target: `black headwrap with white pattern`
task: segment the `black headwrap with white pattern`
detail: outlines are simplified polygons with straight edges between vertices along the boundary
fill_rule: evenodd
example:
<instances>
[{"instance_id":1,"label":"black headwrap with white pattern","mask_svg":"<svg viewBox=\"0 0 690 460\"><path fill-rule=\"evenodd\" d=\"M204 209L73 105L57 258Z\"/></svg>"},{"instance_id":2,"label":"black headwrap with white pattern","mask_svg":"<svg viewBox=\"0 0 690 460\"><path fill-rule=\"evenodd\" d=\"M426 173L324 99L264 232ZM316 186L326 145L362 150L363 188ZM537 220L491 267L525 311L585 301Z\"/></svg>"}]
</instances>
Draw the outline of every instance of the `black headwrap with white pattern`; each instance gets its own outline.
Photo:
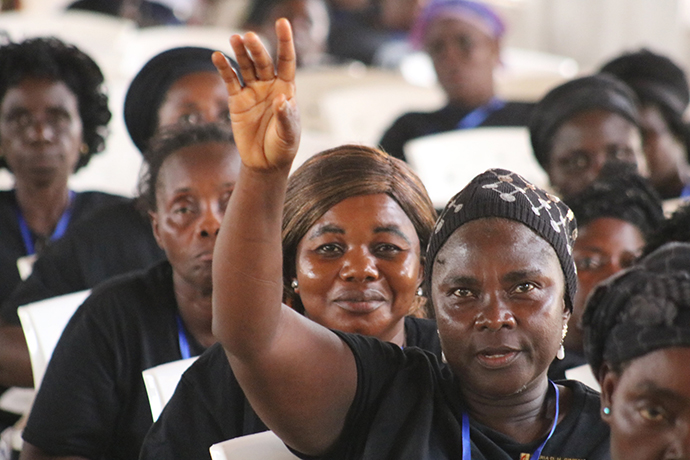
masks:
<instances>
[{"instance_id":1,"label":"black headwrap with white pattern","mask_svg":"<svg viewBox=\"0 0 690 460\"><path fill-rule=\"evenodd\" d=\"M557 197L534 185L519 175L510 171L501 169L490 169L474 178L465 188L452 198L438 219L429 243L426 256L426 269L425 273L427 292L431 292L430 288L434 260L438 252L452 233L464 224L477 219L491 217L500 217L520 222L534 231L554 248L564 274L566 287L565 304L572 311L573 300L577 287L577 278L575 265L572 256L572 249L577 230L575 218L571 210Z\"/></svg>"}]
</instances>

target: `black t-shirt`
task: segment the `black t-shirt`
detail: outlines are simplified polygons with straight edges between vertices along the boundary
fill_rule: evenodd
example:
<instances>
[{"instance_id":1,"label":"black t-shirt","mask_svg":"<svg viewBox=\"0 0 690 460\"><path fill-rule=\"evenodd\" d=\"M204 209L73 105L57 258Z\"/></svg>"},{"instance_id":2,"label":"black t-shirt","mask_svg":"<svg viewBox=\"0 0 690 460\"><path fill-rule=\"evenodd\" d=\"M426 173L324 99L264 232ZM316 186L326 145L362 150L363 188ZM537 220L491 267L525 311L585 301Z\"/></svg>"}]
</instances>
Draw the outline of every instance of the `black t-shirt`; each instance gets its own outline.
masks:
<instances>
[{"instance_id":1,"label":"black t-shirt","mask_svg":"<svg viewBox=\"0 0 690 460\"><path fill-rule=\"evenodd\" d=\"M0 303L7 299L17 285L22 281L17 267L17 260L27 255L27 251L21 233L18 217L18 207L14 191L0 191L0 241L0 278L2 282L0 286ZM75 193L71 208L71 216L67 228L68 233L72 227L98 208L127 200L124 197L95 191ZM35 243L36 235L31 235Z\"/></svg>"},{"instance_id":2,"label":"black t-shirt","mask_svg":"<svg viewBox=\"0 0 690 460\"><path fill-rule=\"evenodd\" d=\"M380 142L380 147L389 154L399 159L406 160L404 153L404 145L410 140L429 135L456 130L459 122L473 110L463 107L448 105L436 112L413 112L407 113L398 118L384 134ZM490 113L487 117L479 126L491 127L496 126L526 126L530 119L534 104L525 102L506 102L502 108Z\"/></svg>"},{"instance_id":3,"label":"black t-shirt","mask_svg":"<svg viewBox=\"0 0 690 460\"><path fill-rule=\"evenodd\" d=\"M0 318L7 323L20 325L16 311L18 306L47 298L91 288L110 278L133 270L146 268L164 259L165 254L158 246L153 235L150 222L136 209L134 200L128 199L123 201L97 209L71 227L61 239L48 246L34 265L32 275L17 286L10 296L4 301L0 310Z\"/></svg>"},{"instance_id":4,"label":"black t-shirt","mask_svg":"<svg viewBox=\"0 0 690 460\"><path fill-rule=\"evenodd\" d=\"M183 375L174 394L160 416L147 435L141 450L140 459L156 460L161 459L210 460L209 447L216 443L239 436L265 431L266 427L251 408L234 376L221 344L216 344L207 350ZM405 321L406 341L409 347L420 347L440 356L440 344L436 331L435 321L408 317ZM189 436L190 427L194 428L194 436Z\"/></svg>"},{"instance_id":5,"label":"black t-shirt","mask_svg":"<svg viewBox=\"0 0 690 460\"><path fill-rule=\"evenodd\" d=\"M145 435L152 423L152 416L141 372L148 368L168 362L181 359L177 321L178 309L173 290L172 269L168 262L163 262L144 272L138 272L118 277L95 288L92 294L76 312L68 324L54 351L32 409L23 437L26 441L55 456L78 456L97 459L132 459L137 457ZM197 355L205 351L190 333L186 333L192 355Z\"/></svg>"},{"instance_id":6,"label":"black t-shirt","mask_svg":"<svg viewBox=\"0 0 690 460\"><path fill-rule=\"evenodd\" d=\"M331 452L319 458L328 459L405 460L439 460L462 459L462 437L461 422L464 405L459 393L457 380L448 367L440 363L436 356L415 348L402 350L389 344L367 337L338 333L353 350L358 371L358 388L342 434ZM583 459L592 460L609 459L609 428L600 418L599 394L576 381L561 381L573 391L572 406L542 451L542 458L557 459ZM523 446L508 437L475 422L470 422L472 460L519 460L521 452L531 454L542 440Z\"/></svg>"}]
</instances>

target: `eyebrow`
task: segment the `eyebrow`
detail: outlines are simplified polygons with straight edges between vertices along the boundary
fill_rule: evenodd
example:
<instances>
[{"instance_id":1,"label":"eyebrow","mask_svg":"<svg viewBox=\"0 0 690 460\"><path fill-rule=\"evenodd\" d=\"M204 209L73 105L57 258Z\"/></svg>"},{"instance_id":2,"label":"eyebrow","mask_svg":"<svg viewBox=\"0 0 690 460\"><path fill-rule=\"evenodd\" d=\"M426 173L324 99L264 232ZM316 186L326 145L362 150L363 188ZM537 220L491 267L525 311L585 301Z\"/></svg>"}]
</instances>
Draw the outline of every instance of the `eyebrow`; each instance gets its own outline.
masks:
<instances>
[{"instance_id":1,"label":"eyebrow","mask_svg":"<svg viewBox=\"0 0 690 460\"><path fill-rule=\"evenodd\" d=\"M403 233L397 225L393 225L391 226L381 226L374 229L374 234L385 233L391 233L400 237L404 240L409 244L411 243L407 236Z\"/></svg>"},{"instance_id":2,"label":"eyebrow","mask_svg":"<svg viewBox=\"0 0 690 460\"><path fill-rule=\"evenodd\" d=\"M656 395L667 399L676 401L680 402L683 398L681 397L675 392L669 389L661 387L654 382L650 380L644 380L636 385L635 384L635 389L642 392L647 392L656 394Z\"/></svg>"},{"instance_id":3,"label":"eyebrow","mask_svg":"<svg viewBox=\"0 0 690 460\"><path fill-rule=\"evenodd\" d=\"M345 234L345 230L341 228L334 225L326 224L316 228L313 234L309 236L309 240L315 239L326 234Z\"/></svg>"},{"instance_id":4,"label":"eyebrow","mask_svg":"<svg viewBox=\"0 0 690 460\"><path fill-rule=\"evenodd\" d=\"M542 275L542 270L536 269L530 270L520 270L508 273L501 278L508 283L512 283L531 278L538 277Z\"/></svg>"}]
</instances>

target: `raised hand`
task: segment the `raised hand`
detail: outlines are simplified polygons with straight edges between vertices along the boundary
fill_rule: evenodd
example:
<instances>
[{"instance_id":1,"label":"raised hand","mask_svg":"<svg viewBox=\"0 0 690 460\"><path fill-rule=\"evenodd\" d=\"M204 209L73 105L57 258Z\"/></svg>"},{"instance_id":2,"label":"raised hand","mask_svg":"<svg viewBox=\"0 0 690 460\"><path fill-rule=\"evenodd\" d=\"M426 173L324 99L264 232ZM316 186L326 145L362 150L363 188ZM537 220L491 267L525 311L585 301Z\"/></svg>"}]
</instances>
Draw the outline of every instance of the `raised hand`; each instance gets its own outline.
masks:
<instances>
[{"instance_id":1,"label":"raised hand","mask_svg":"<svg viewBox=\"0 0 690 460\"><path fill-rule=\"evenodd\" d=\"M300 129L299 118L295 97L295 78L296 60L291 27L287 19L280 19L276 22L277 48L277 67L256 33L249 32L243 36L233 35L230 40L239 66L244 85L240 84L238 77L223 54L219 52L214 52L213 61L225 82L229 95L229 106L232 126L237 146L244 165L255 170L272 170L285 168L289 169L299 146Z\"/></svg>"}]
</instances>

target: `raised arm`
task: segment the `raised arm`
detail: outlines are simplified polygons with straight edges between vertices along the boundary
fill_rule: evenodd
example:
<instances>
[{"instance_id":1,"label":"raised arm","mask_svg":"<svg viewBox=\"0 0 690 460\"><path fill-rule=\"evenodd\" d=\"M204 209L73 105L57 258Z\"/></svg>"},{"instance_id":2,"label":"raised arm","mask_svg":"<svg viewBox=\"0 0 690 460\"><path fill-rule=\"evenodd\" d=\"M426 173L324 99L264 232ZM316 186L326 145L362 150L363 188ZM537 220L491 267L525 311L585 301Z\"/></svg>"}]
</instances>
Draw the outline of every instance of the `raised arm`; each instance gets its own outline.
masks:
<instances>
[{"instance_id":1,"label":"raised arm","mask_svg":"<svg viewBox=\"0 0 690 460\"><path fill-rule=\"evenodd\" d=\"M295 55L290 24L283 18L276 23L278 46L277 67L255 34L250 32L243 37L233 36L231 41L244 83L243 87L226 59L219 52L212 57L227 86L233 131L242 160L240 175L226 211L215 248L213 267L213 332L224 347L235 374L257 413L287 444L300 451L313 455L323 453L338 437L356 389L356 369L351 351L335 334L296 313L282 303L282 259L281 236L282 212L288 174L299 144L299 118L295 100Z\"/></svg>"}]
</instances>

